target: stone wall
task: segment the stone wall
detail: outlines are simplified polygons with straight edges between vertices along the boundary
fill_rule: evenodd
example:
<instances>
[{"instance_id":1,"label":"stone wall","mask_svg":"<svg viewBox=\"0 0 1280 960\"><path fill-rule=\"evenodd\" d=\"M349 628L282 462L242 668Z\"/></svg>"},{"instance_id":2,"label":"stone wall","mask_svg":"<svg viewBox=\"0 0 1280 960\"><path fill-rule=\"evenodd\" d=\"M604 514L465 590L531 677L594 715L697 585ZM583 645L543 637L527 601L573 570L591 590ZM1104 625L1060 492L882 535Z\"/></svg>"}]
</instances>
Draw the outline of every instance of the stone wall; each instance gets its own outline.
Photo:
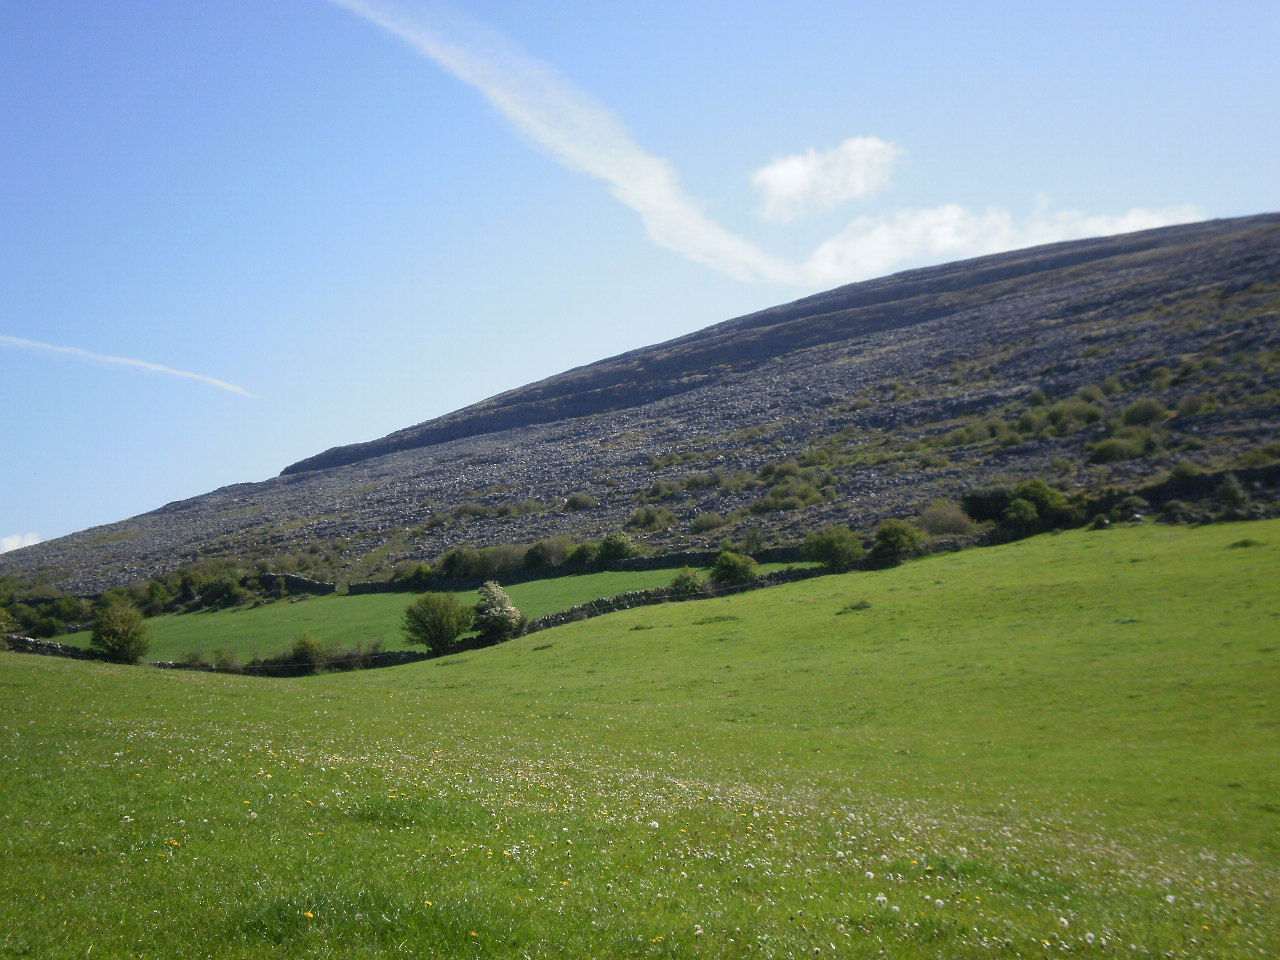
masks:
<instances>
[{"instance_id":1,"label":"stone wall","mask_svg":"<svg viewBox=\"0 0 1280 960\"><path fill-rule=\"evenodd\" d=\"M15 652L89 660L105 660L108 659L95 651L54 641L15 635L0 638L0 647Z\"/></svg>"},{"instance_id":2,"label":"stone wall","mask_svg":"<svg viewBox=\"0 0 1280 960\"><path fill-rule=\"evenodd\" d=\"M806 568L778 571L736 586L720 586L709 583L703 591L691 594L679 592L670 587L634 591L596 600L532 620L526 625L525 634L548 629L565 624L634 608L671 602L678 602L724 596L825 575L828 571L822 568Z\"/></svg>"}]
</instances>

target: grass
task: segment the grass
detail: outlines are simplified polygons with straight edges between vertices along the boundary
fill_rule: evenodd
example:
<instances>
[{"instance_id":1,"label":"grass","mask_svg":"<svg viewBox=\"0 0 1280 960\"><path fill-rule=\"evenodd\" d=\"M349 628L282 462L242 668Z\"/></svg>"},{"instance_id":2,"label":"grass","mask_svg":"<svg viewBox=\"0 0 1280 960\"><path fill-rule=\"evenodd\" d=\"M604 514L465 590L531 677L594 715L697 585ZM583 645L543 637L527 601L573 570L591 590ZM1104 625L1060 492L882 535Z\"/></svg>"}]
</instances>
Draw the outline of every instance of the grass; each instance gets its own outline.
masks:
<instances>
[{"instance_id":1,"label":"grass","mask_svg":"<svg viewBox=\"0 0 1280 960\"><path fill-rule=\"evenodd\" d=\"M381 639L387 649L404 649L400 621L404 610L420 593L385 593L353 596L339 595L269 603L253 607L160 616L147 620L152 642L148 660L176 660L194 649L211 656L216 649L226 650L244 660L260 654L267 655L286 650L305 631L321 640L350 645ZM629 591L669 585L677 570L671 569L644 571L601 572L533 581L510 586L507 590L523 613L531 619L593 600ZM88 647L89 631L56 637L59 642ZM458 594L468 604L476 602L476 592ZM775 563L761 568L766 572L787 566Z\"/></svg>"},{"instance_id":2,"label":"grass","mask_svg":"<svg viewBox=\"0 0 1280 960\"><path fill-rule=\"evenodd\" d=\"M0 956L187 957L1082 957L1271 958L1280 951L1280 520L1189 529L1150 526L1068 533L703 602L650 607L569 625L488 649L389 670L272 681L0 654Z\"/></svg>"}]
</instances>

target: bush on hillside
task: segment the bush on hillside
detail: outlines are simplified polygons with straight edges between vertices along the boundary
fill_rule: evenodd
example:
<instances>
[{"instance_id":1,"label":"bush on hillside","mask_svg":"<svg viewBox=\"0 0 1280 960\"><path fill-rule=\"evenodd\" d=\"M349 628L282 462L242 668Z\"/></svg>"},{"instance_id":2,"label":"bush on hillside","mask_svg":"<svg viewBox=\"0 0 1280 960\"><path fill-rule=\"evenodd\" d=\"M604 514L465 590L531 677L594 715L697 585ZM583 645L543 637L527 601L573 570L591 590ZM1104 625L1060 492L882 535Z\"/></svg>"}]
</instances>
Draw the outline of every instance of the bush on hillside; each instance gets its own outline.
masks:
<instances>
[{"instance_id":1,"label":"bush on hillside","mask_svg":"<svg viewBox=\"0 0 1280 960\"><path fill-rule=\"evenodd\" d=\"M684 567L676 574L670 585L670 589L678 596L686 597L699 595L705 592L706 581L702 574L689 567Z\"/></svg>"},{"instance_id":2,"label":"bush on hillside","mask_svg":"<svg viewBox=\"0 0 1280 960\"><path fill-rule=\"evenodd\" d=\"M1103 464L1126 461L1143 456L1147 449L1147 445L1142 438L1131 436L1115 436L1103 439L1092 446L1089 459L1091 463Z\"/></svg>"},{"instance_id":3,"label":"bush on hillside","mask_svg":"<svg viewBox=\"0 0 1280 960\"><path fill-rule=\"evenodd\" d=\"M1122 417L1126 425L1133 426L1152 426L1168 418L1171 414L1160 402L1152 398L1143 398L1134 401L1125 408Z\"/></svg>"},{"instance_id":4,"label":"bush on hillside","mask_svg":"<svg viewBox=\"0 0 1280 960\"><path fill-rule=\"evenodd\" d=\"M571 556L575 548L573 541L568 536L554 536L536 541L527 550L524 557L523 566L528 569L559 566L564 564Z\"/></svg>"},{"instance_id":5,"label":"bush on hillside","mask_svg":"<svg viewBox=\"0 0 1280 960\"><path fill-rule=\"evenodd\" d=\"M285 660L290 665L296 668L296 672L300 674L309 674L317 672L322 669L330 658L326 645L308 632L304 633L296 639Z\"/></svg>"},{"instance_id":6,"label":"bush on hillside","mask_svg":"<svg viewBox=\"0 0 1280 960\"><path fill-rule=\"evenodd\" d=\"M480 598L474 608L473 625L485 642L496 643L506 640L518 635L524 627L525 619L508 595L499 584L493 581L488 581L479 588Z\"/></svg>"},{"instance_id":7,"label":"bush on hillside","mask_svg":"<svg viewBox=\"0 0 1280 960\"><path fill-rule=\"evenodd\" d=\"M580 544L575 548L566 561L566 565L578 569L592 569L598 566L600 562L600 543L592 541L588 541Z\"/></svg>"},{"instance_id":8,"label":"bush on hillside","mask_svg":"<svg viewBox=\"0 0 1280 960\"><path fill-rule=\"evenodd\" d=\"M710 579L719 585L728 586L743 584L759 577L760 573L758 563L749 556L724 549L717 558L711 572Z\"/></svg>"},{"instance_id":9,"label":"bush on hillside","mask_svg":"<svg viewBox=\"0 0 1280 960\"><path fill-rule=\"evenodd\" d=\"M626 526L638 529L655 532L667 529L675 523L676 517L671 511L663 507L648 505L636 509L628 520Z\"/></svg>"},{"instance_id":10,"label":"bush on hillside","mask_svg":"<svg viewBox=\"0 0 1280 960\"><path fill-rule=\"evenodd\" d=\"M935 500L921 515L921 526L932 536L963 536L972 533L974 524L958 504L945 500Z\"/></svg>"},{"instance_id":11,"label":"bush on hillside","mask_svg":"<svg viewBox=\"0 0 1280 960\"><path fill-rule=\"evenodd\" d=\"M628 535L621 531L616 531L607 535L599 543L598 562L603 565L637 556L639 551L636 545Z\"/></svg>"},{"instance_id":12,"label":"bush on hillside","mask_svg":"<svg viewBox=\"0 0 1280 960\"><path fill-rule=\"evenodd\" d=\"M409 605L404 612L402 619L402 628L405 641L410 644L423 646L430 652L437 652L451 645L471 627L473 616L472 610L460 602L453 593L429 593Z\"/></svg>"},{"instance_id":13,"label":"bush on hillside","mask_svg":"<svg viewBox=\"0 0 1280 960\"><path fill-rule=\"evenodd\" d=\"M889 519L884 521L876 528L867 560L872 566L881 567L893 566L918 553L923 545L924 539L921 531L908 522L898 519Z\"/></svg>"},{"instance_id":14,"label":"bush on hillside","mask_svg":"<svg viewBox=\"0 0 1280 960\"><path fill-rule=\"evenodd\" d=\"M150 648L149 631L141 613L136 606L117 601L99 610L91 634L90 647L111 659L124 663L135 663L143 657Z\"/></svg>"},{"instance_id":15,"label":"bush on hillside","mask_svg":"<svg viewBox=\"0 0 1280 960\"><path fill-rule=\"evenodd\" d=\"M713 512L699 514L694 516L690 524L690 531L694 533L700 533L719 528L724 525L725 521L721 514Z\"/></svg>"},{"instance_id":16,"label":"bush on hillside","mask_svg":"<svg viewBox=\"0 0 1280 960\"><path fill-rule=\"evenodd\" d=\"M864 559L865 551L860 539L851 529L842 525L832 525L812 531L806 536L803 546L805 554L808 558L823 565L834 572L842 572L850 570L859 565Z\"/></svg>"},{"instance_id":17,"label":"bush on hillside","mask_svg":"<svg viewBox=\"0 0 1280 960\"><path fill-rule=\"evenodd\" d=\"M564 505L566 510L575 511L579 511L589 509L598 505L598 501L589 494L581 492L576 492L568 496Z\"/></svg>"}]
</instances>

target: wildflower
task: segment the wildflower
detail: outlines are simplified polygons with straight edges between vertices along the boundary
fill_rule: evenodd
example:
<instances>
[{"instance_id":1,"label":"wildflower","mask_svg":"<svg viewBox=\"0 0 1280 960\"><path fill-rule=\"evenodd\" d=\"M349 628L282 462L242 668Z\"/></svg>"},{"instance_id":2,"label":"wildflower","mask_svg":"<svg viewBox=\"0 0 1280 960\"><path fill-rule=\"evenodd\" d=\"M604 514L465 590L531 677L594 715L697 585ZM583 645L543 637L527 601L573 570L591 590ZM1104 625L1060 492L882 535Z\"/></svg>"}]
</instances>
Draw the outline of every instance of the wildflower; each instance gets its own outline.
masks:
<instances>
[{"instance_id":1,"label":"wildflower","mask_svg":"<svg viewBox=\"0 0 1280 960\"><path fill-rule=\"evenodd\" d=\"M313 919L314 915L312 911L308 910L304 912L304 916L309 919Z\"/></svg>"}]
</instances>

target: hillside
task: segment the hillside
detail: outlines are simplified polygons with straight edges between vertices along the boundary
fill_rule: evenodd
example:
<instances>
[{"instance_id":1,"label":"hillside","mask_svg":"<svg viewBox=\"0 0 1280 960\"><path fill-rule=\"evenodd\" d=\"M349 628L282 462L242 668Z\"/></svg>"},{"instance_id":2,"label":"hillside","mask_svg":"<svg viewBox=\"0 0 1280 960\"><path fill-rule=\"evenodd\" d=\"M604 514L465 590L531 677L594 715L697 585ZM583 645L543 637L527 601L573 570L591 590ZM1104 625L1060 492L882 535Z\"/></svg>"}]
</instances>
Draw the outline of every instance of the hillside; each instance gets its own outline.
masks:
<instances>
[{"instance_id":1,"label":"hillside","mask_svg":"<svg viewBox=\"0 0 1280 960\"><path fill-rule=\"evenodd\" d=\"M1152 525L1041 536L1009 545L925 558L891 570L826 577L729 598L645 608L563 627L491 648L389 670L281 681L164 671L0 653L0 929L4 953L15 956L459 957L679 957L1018 958L1264 958L1280 954L1277 712L1280 520L1190 528Z\"/></svg>"},{"instance_id":2,"label":"hillside","mask_svg":"<svg viewBox=\"0 0 1280 960\"><path fill-rule=\"evenodd\" d=\"M133 518L0 556L0 571L83 593L135 581L200 557L225 556L342 579L378 577L400 560L433 558L454 545L528 542L554 533L593 538L628 523L637 507L654 506L632 529L665 550L705 545L752 527L782 541L832 519L864 526L886 516L910 516L928 503L994 477L1045 476L1066 487L1137 484L1184 460L1218 468L1271 463L1280 458L1280 215L1271 214L1056 245L915 271L845 287L565 373L369 443L334 449L290 467L278 478L228 487ZM1156 402L1155 417L1130 424L1126 411L1137 401ZM564 508L573 493L583 494L580 511Z\"/></svg>"}]
</instances>

